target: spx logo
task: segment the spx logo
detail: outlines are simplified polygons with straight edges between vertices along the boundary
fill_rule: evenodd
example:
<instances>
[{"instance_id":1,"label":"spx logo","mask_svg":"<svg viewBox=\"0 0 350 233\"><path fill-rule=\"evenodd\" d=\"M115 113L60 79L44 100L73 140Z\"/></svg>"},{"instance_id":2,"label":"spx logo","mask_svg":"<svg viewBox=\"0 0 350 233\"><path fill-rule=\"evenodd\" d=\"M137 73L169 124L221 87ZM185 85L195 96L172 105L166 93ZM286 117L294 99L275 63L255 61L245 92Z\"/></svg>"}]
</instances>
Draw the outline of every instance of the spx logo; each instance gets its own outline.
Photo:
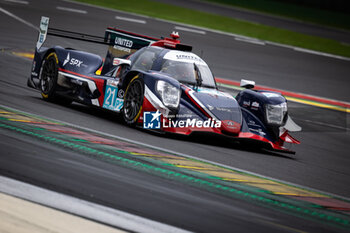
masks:
<instances>
[{"instance_id":1,"label":"spx logo","mask_svg":"<svg viewBox=\"0 0 350 233\"><path fill-rule=\"evenodd\" d=\"M158 111L154 112L144 112L143 117L143 128L148 129L160 129L161 125L161 113Z\"/></svg>"},{"instance_id":2,"label":"spx logo","mask_svg":"<svg viewBox=\"0 0 350 233\"><path fill-rule=\"evenodd\" d=\"M64 66L69 62L70 58L70 54L68 53L66 58L63 63L63 67Z\"/></svg>"},{"instance_id":3,"label":"spx logo","mask_svg":"<svg viewBox=\"0 0 350 233\"><path fill-rule=\"evenodd\" d=\"M70 58L70 53L68 53L66 58L63 63L63 67L64 66L69 62L69 64L75 66L80 67L80 65L84 62L74 58Z\"/></svg>"}]
</instances>

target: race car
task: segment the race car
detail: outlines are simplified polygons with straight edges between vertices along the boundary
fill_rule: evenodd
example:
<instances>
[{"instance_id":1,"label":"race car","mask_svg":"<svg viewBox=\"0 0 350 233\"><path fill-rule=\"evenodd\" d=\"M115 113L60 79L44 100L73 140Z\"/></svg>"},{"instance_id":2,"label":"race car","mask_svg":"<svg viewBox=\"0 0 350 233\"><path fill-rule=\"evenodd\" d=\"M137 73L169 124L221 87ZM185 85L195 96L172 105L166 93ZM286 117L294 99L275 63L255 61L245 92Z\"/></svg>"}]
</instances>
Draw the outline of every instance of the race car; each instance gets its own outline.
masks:
<instances>
[{"instance_id":1,"label":"race car","mask_svg":"<svg viewBox=\"0 0 350 233\"><path fill-rule=\"evenodd\" d=\"M106 29L104 37L91 36L79 33L49 28L49 18L42 17L40 25L40 31L35 51L31 75L28 81L28 86L40 90L42 99L67 104L74 101L84 104L113 111L121 114L126 124L163 132L189 135L195 132L206 132L223 135L236 139L244 139L261 142L268 149L291 153L296 153L283 146L285 142L299 144L300 142L292 137L288 132L302 129L291 120L288 114L286 99L279 93L268 91L254 90L255 82L247 80L241 80L241 86L245 88L235 97L229 94L218 90L215 79L209 67L203 59L191 52L192 47L181 43L178 33L174 32L167 38L159 39L110 27ZM42 46L46 39L47 35L53 35L96 43L107 44L108 50L105 59L97 55L82 51L56 46L49 48Z\"/></svg>"}]
</instances>

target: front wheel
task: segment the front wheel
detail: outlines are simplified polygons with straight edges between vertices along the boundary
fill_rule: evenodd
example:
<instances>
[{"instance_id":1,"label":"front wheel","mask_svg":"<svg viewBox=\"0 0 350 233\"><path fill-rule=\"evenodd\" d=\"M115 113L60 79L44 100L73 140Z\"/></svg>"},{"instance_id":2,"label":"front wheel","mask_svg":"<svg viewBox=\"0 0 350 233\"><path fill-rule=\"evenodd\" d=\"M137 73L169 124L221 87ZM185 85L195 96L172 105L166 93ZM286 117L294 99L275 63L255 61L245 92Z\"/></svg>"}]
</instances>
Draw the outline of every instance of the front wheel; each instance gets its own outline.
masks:
<instances>
[{"instance_id":1,"label":"front wheel","mask_svg":"<svg viewBox=\"0 0 350 233\"><path fill-rule=\"evenodd\" d=\"M131 124L132 125L136 124L138 119L139 119L142 109L144 94L144 84L143 80L138 76L135 76L130 82L127 87L125 92L124 99L124 106L122 111L124 120L127 124Z\"/></svg>"}]
</instances>

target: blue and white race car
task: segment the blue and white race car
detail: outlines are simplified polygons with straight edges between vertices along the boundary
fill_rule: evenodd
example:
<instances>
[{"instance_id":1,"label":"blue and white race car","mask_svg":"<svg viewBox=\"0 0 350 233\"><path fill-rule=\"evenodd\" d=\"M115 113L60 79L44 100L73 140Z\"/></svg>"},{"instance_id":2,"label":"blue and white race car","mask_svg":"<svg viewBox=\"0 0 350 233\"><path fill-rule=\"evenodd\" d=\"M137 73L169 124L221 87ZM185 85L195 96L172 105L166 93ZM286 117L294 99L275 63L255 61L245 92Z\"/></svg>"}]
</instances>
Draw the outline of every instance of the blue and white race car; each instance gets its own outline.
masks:
<instances>
[{"instance_id":1,"label":"blue and white race car","mask_svg":"<svg viewBox=\"0 0 350 233\"><path fill-rule=\"evenodd\" d=\"M106 28L105 37L89 36L78 33L49 28L49 18L42 17L39 36L34 57L31 76L28 81L28 86L38 89L45 100L68 104L74 101L120 113L127 124L164 132L188 135L194 132L208 132L227 136L233 139L245 139L260 142L266 148L283 152L294 153L283 146L285 142L297 144L301 143L290 135L288 131L301 131L300 127L295 124L288 115L287 101L280 93L254 90L254 81L241 80L241 86L246 88L239 93L235 98L231 95L218 90L214 76L205 61L195 54L190 52L193 47L181 44L177 33L172 33L170 38L159 39L129 32L114 28ZM56 46L49 48L42 46L46 39L47 35L52 35L98 43L107 44L108 50L105 59L97 55L68 48Z\"/></svg>"}]
</instances>

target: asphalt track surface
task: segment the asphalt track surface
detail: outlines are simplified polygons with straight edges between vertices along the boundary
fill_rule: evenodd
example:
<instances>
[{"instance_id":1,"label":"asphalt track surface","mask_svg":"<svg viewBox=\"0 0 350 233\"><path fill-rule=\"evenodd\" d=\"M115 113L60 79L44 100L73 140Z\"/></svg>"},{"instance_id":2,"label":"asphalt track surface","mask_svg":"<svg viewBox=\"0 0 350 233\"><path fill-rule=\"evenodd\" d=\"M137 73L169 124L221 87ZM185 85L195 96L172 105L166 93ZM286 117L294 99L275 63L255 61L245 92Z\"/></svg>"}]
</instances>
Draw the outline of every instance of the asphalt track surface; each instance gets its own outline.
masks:
<instances>
[{"instance_id":1,"label":"asphalt track surface","mask_svg":"<svg viewBox=\"0 0 350 233\"><path fill-rule=\"evenodd\" d=\"M208 137L198 139L164 137L128 127L117 120L115 115L100 111L76 104L67 107L45 102L40 98L40 94L25 85L32 65L30 60L13 55L13 51L32 51L38 34L34 29L0 12L0 63L1 67L0 104L31 113L167 149L274 178L349 198L350 194L350 160L348 156L350 136L348 131L350 118L344 113L290 103L291 114L297 123L304 127L304 132L293 135L303 143L293 148L298 153L292 156L253 150L246 147L238 147L229 141ZM232 232L232 229L241 232L293 232L300 230L315 232L324 232L335 230L326 226L243 202L193 188L183 184L119 167L82 156L78 153L44 144L27 137L1 131L1 152L0 173L29 183L115 208L192 231L207 232ZM348 61L313 55L278 47L258 45L235 40L231 37L208 32L204 35L188 32L180 32L184 43L193 44L198 55L203 49L203 56L218 77L229 79L238 80L242 77L255 80L263 85L345 101L350 101L348 75L350 70ZM156 20L88 7L61 1L34 1L29 4L19 4L1 0L0 7L18 16L34 25L38 25L41 15L50 16L51 26L96 35L103 35L106 26L113 26L152 36L167 35L176 25ZM55 38L51 38L50 43L89 51L104 56L106 49L102 46ZM115 19L115 15L146 20L147 24L139 24ZM86 14L57 10L57 6L67 7L88 11ZM114 176L106 176L106 171L117 174Z\"/></svg>"}]
</instances>

